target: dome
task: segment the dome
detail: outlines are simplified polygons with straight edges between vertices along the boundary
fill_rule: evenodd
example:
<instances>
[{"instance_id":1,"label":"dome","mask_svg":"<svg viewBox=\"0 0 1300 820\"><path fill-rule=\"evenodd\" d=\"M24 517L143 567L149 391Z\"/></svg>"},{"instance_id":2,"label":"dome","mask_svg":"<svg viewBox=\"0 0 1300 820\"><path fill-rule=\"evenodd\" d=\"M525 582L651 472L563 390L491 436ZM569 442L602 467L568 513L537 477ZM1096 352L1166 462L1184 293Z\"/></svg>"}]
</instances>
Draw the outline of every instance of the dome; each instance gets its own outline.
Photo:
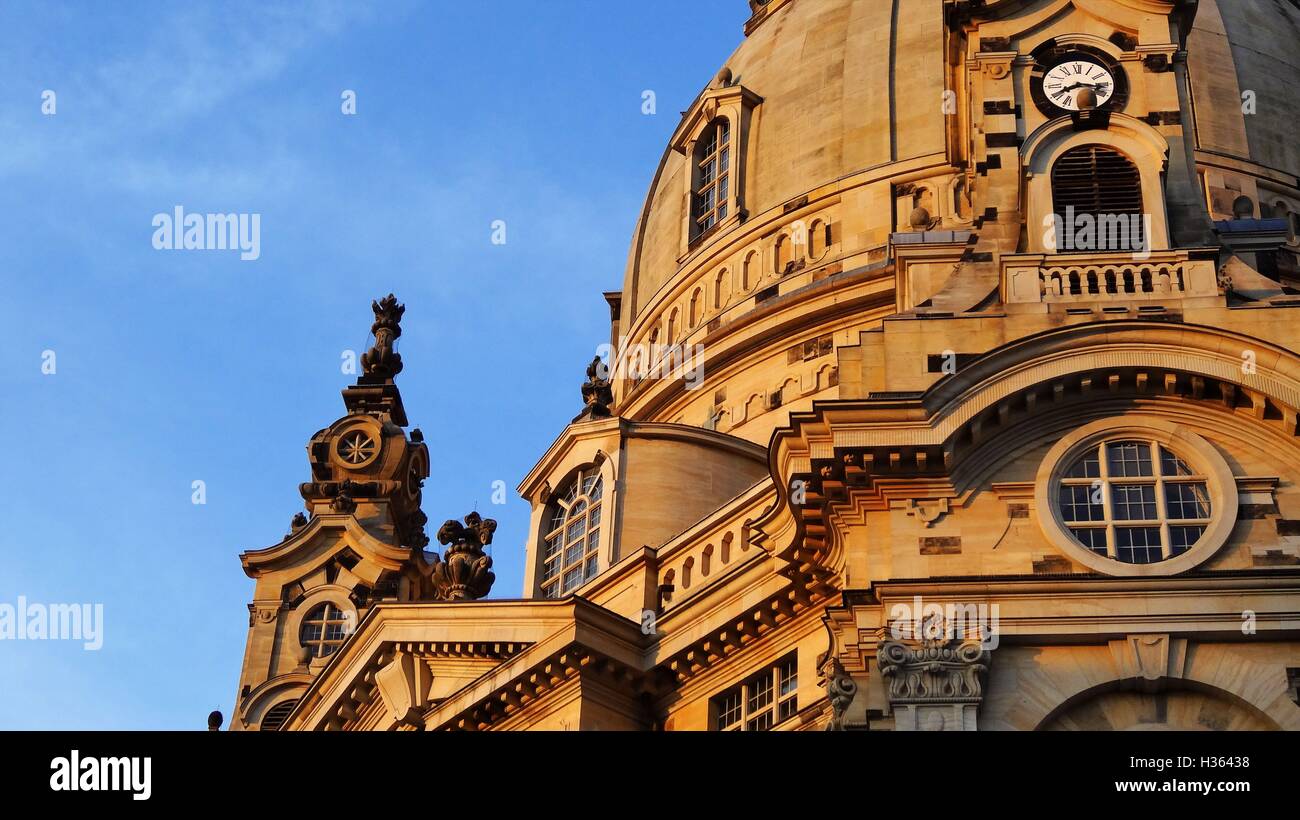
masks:
<instances>
[{"instance_id":1,"label":"dome","mask_svg":"<svg viewBox=\"0 0 1300 820\"><path fill-rule=\"evenodd\" d=\"M777 299L833 275L882 263L895 220L890 189L894 169L921 169L945 161L944 115L939 105L945 85L941 2L902 16L896 33L890 5L839 0L781 0L762 5L744 40L691 106L660 162L633 237L624 285L620 327L628 345L696 345L709 335L708 387L725 386L732 396L716 403L730 416L729 402L757 402L756 410L772 406L772 386L746 385L721 384L719 355L743 355L732 347L740 323ZM737 121L729 128L731 207L713 230L692 235L690 179L698 176L698 133L719 117ZM643 397L623 406L624 415L707 425L714 401L664 401L649 378L638 392L633 379L621 383L621 398ZM845 328L831 317L822 325L815 311L800 316L801 333L780 333L766 355L784 357L788 348ZM834 377L826 368L800 377L829 386ZM894 304L877 290L869 302ZM756 430L746 438L765 440L768 430ZM917 202L936 212L945 210L934 203ZM746 355L765 355L748 344ZM935 100L936 105L915 105L919 99ZM744 426L728 418L727 429ZM753 331L773 330L761 322Z\"/></svg>"},{"instance_id":2,"label":"dome","mask_svg":"<svg viewBox=\"0 0 1300 820\"><path fill-rule=\"evenodd\" d=\"M687 109L660 160L633 235L613 335L615 404L623 418L709 427L763 444L788 414L837 397L839 351L892 314L915 310L957 313L997 304L1000 255L1041 251L1036 225L1045 209L1033 151L1044 157L1063 141L1061 115L1039 97L1034 75L1054 52L1093 53L1122 77L1123 92L1099 101L1102 115L1089 121L1110 129L1140 169L1145 200L1166 202L1153 216L1162 248L1216 246L1213 220L1232 220L1245 195L1259 218L1295 218L1294 179L1300 163L1292 113L1300 102L1288 56L1300 27L1300 10L1286 4L1118 0L1100 13L1093 3L1026 4L1017 0L911 2L897 15L894 4L831 0L757 1L743 40ZM932 260L896 274L899 243L955 250L960 263ZM1181 132L1190 124L1200 147L1187 156ZM1196 106L1183 107L1178 86L1186 87ZM966 242L986 270L971 270ZM1237 116L1243 101L1256 103L1251 116ZM1153 25L1150 6L1166 10Z\"/></svg>"}]
</instances>

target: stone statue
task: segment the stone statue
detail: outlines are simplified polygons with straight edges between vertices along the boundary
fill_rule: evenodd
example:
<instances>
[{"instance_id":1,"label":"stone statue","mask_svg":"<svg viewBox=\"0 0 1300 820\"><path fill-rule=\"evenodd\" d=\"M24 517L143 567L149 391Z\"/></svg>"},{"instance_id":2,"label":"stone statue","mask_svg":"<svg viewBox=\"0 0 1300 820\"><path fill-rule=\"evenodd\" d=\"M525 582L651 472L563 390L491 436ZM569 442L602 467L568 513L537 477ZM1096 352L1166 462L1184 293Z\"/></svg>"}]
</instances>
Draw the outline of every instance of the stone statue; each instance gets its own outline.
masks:
<instances>
[{"instance_id":1,"label":"stone statue","mask_svg":"<svg viewBox=\"0 0 1300 820\"><path fill-rule=\"evenodd\" d=\"M434 555L431 579L440 600L474 600L487 595L496 577L491 571L492 559L483 552L483 547L490 544L497 525L495 520L482 518L476 511L464 517L464 525L454 520L447 520L438 531L436 537L439 543L450 546L441 559Z\"/></svg>"},{"instance_id":2,"label":"stone statue","mask_svg":"<svg viewBox=\"0 0 1300 820\"><path fill-rule=\"evenodd\" d=\"M405 309L403 305L399 305L394 295L391 293L380 301L372 302L372 308L375 318L371 331L375 338L375 343L361 358L364 373L369 376L390 379L402 371L401 357L394 349L394 342L401 334L400 322Z\"/></svg>"},{"instance_id":3,"label":"stone statue","mask_svg":"<svg viewBox=\"0 0 1300 820\"><path fill-rule=\"evenodd\" d=\"M578 417L607 417L611 415L610 406L613 402L611 382L608 378L603 378L600 374L605 367L599 355L592 360L587 369L587 382L583 384L581 390L585 406L584 412Z\"/></svg>"}]
</instances>

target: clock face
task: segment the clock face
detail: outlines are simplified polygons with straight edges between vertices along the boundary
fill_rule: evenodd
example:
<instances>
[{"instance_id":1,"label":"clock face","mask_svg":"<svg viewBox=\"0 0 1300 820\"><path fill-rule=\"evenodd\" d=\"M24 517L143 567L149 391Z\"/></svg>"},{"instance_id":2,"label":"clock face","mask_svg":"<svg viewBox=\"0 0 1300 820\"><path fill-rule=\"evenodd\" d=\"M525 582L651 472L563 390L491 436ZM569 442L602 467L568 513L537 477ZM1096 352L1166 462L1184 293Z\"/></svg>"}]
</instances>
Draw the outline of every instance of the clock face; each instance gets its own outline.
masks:
<instances>
[{"instance_id":1,"label":"clock face","mask_svg":"<svg viewBox=\"0 0 1300 820\"><path fill-rule=\"evenodd\" d=\"M1081 90L1090 88L1095 92L1098 108L1103 107L1116 94L1116 81L1111 71L1092 58L1086 57L1071 57L1060 63L1045 73L1042 80L1042 89L1047 99L1058 108L1067 111L1080 111L1078 96Z\"/></svg>"}]
</instances>

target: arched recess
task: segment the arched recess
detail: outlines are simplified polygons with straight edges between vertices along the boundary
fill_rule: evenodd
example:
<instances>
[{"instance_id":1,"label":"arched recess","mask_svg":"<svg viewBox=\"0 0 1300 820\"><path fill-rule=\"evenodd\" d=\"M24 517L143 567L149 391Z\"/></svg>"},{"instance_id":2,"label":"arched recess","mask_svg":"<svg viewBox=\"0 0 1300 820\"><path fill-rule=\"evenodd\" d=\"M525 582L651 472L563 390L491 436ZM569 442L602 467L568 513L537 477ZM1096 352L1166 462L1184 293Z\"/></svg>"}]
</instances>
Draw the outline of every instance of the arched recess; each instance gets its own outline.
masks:
<instances>
[{"instance_id":1,"label":"arched recess","mask_svg":"<svg viewBox=\"0 0 1300 820\"><path fill-rule=\"evenodd\" d=\"M1276 721L1255 706L1228 692L1191 682L1187 687L1151 692L1118 689L1118 684L1105 685L1081 694L1054 711L1036 727L1038 731L1275 731L1281 728Z\"/></svg>"},{"instance_id":2,"label":"arched recess","mask_svg":"<svg viewBox=\"0 0 1300 820\"><path fill-rule=\"evenodd\" d=\"M1052 224L1053 207L1052 172L1058 160L1072 150L1092 145L1106 147L1123 155L1136 166L1141 176L1143 210L1152 217L1149 238L1151 250L1167 250L1170 246L1164 183L1170 148L1164 137L1146 122L1124 114L1111 112L1109 128L1076 131L1071 117L1060 117L1043 124L1027 138L1022 148L1022 164L1027 178L1024 208L1027 220L1027 253L1052 253L1046 240Z\"/></svg>"},{"instance_id":3,"label":"arched recess","mask_svg":"<svg viewBox=\"0 0 1300 820\"><path fill-rule=\"evenodd\" d=\"M1277 644L1212 641L1166 634L1140 633L1098 644L1023 643L1012 646L1004 643L994 651L984 700L980 708L980 729L994 730L1106 729L1165 728L1243 728L1300 729L1300 711L1286 687L1286 661ZM1196 693L1209 712L1203 719L1189 719L1187 711L1162 719L1133 714L1134 703L1111 702L1113 692L1165 695L1164 706L1185 710L1189 703L1173 704L1169 697L1175 693ZM1161 708L1161 700L1147 701L1142 706Z\"/></svg>"},{"instance_id":4,"label":"arched recess","mask_svg":"<svg viewBox=\"0 0 1300 820\"><path fill-rule=\"evenodd\" d=\"M290 701L297 701L313 681L313 676L305 671L279 675L265 681L243 699L238 718L245 728L259 727L267 713L278 705Z\"/></svg>"}]
</instances>

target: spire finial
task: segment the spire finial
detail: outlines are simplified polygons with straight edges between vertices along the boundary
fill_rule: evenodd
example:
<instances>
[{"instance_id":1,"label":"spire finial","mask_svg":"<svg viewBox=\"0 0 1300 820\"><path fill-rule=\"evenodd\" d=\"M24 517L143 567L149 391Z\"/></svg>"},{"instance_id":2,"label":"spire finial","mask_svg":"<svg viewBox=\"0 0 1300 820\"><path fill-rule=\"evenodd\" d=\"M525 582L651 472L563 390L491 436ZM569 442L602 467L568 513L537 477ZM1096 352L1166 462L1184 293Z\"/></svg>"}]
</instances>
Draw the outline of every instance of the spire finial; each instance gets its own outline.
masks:
<instances>
[{"instance_id":1,"label":"spire finial","mask_svg":"<svg viewBox=\"0 0 1300 820\"><path fill-rule=\"evenodd\" d=\"M375 336L375 343L361 358L364 375L390 380L402 371L401 355L394 350L394 343L401 334L400 323L405 307L397 302L395 295L391 293L379 301L372 301L372 308L375 319L370 331Z\"/></svg>"}]
</instances>

